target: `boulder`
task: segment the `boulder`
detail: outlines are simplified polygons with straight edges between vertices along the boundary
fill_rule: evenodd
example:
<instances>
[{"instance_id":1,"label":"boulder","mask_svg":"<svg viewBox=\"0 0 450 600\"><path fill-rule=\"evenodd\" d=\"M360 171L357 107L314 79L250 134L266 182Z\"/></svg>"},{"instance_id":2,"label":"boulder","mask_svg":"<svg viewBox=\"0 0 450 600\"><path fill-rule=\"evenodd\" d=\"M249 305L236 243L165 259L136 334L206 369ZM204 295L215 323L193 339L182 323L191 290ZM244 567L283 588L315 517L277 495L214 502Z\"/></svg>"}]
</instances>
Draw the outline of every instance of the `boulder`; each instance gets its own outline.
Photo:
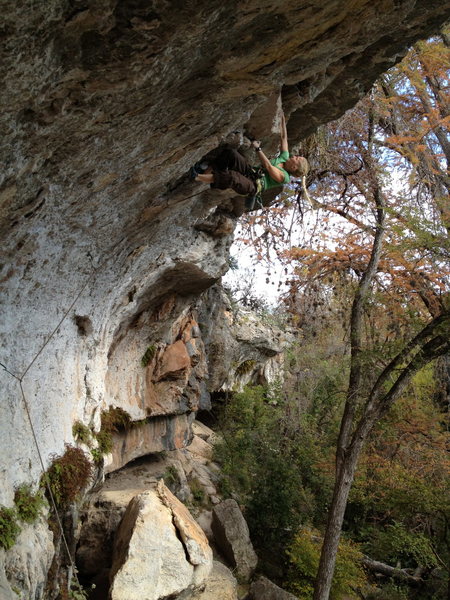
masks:
<instances>
[{"instance_id":1,"label":"boulder","mask_svg":"<svg viewBox=\"0 0 450 600\"><path fill-rule=\"evenodd\" d=\"M200 436L194 435L191 443L189 446L189 450L191 454L195 455L196 458L200 457L206 461L210 461L213 456L213 446L208 442L201 438Z\"/></svg>"},{"instance_id":2,"label":"boulder","mask_svg":"<svg viewBox=\"0 0 450 600\"><path fill-rule=\"evenodd\" d=\"M193 597L193 600L237 600L237 582L231 571L224 565L218 561L214 561L212 572L206 581L204 590Z\"/></svg>"},{"instance_id":3,"label":"boulder","mask_svg":"<svg viewBox=\"0 0 450 600\"><path fill-rule=\"evenodd\" d=\"M206 425L200 421L196 420L192 423L192 430L194 434L202 439L207 442L213 443L216 436L215 432Z\"/></svg>"},{"instance_id":4,"label":"boulder","mask_svg":"<svg viewBox=\"0 0 450 600\"><path fill-rule=\"evenodd\" d=\"M177 600L238 600L237 589L237 581L229 569L224 565L218 561L214 561L213 568L202 589L193 591L188 590L179 596Z\"/></svg>"},{"instance_id":5,"label":"boulder","mask_svg":"<svg viewBox=\"0 0 450 600\"><path fill-rule=\"evenodd\" d=\"M162 502L172 513L174 523L188 555L190 563L194 565L207 565L210 571L212 560L212 552L205 534L199 525L190 514L188 510L164 484L161 480L157 487L157 492Z\"/></svg>"},{"instance_id":6,"label":"boulder","mask_svg":"<svg viewBox=\"0 0 450 600\"><path fill-rule=\"evenodd\" d=\"M190 516L187 510L170 492L161 481L157 489L144 492L135 496L128 506L117 532L114 547L110 594L111 600L156 600L177 594L190 587L194 588L202 584L208 576L212 567L212 552L201 529Z\"/></svg>"},{"instance_id":7,"label":"boulder","mask_svg":"<svg viewBox=\"0 0 450 600\"><path fill-rule=\"evenodd\" d=\"M228 499L215 506L213 510L212 530L216 544L224 556L235 570L239 580L249 580L256 567L258 560L250 539L248 526L236 501L232 499Z\"/></svg>"},{"instance_id":8,"label":"boulder","mask_svg":"<svg viewBox=\"0 0 450 600\"><path fill-rule=\"evenodd\" d=\"M196 521L200 526L205 534L207 538L210 542L213 542L214 538L212 531L212 510L201 510L196 517Z\"/></svg>"},{"instance_id":9,"label":"boulder","mask_svg":"<svg viewBox=\"0 0 450 600\"><path fill-rule=\"evenodd\" d=\"M298 600L296 596L284 590L276 585L264 576L260 576L256 581L250 585L248 600Z\"/></svg>"}]
</instances>

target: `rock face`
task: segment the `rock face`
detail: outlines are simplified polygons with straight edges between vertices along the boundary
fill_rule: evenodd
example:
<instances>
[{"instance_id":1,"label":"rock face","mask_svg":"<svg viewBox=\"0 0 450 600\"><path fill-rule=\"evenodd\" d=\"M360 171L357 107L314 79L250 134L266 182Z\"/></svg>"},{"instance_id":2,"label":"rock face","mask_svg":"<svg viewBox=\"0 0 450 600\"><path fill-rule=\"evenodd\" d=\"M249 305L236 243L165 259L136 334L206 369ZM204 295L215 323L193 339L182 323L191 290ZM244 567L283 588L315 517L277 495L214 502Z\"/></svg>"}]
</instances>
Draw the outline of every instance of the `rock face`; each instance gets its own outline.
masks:
<instances>
[{"instance_id":1,"label":"rock face","mask_svg":"<svg viewBox=\"0 0 450 600\"><path fill-rule=\"evenodd\" d=\"M273 141L281 90L292 142L312 131L318 124L337 117L366 91L377 75L395 62L412 42L435 31L450 14L449 0L387 0L380 6L366 0L350 3L334 0L295 5L289 2L211 3L131 3L115 0L72 5L61 0L24 6L11 3L3 10L2 82L2 177L0 181L2 341L0 360L10 372L0 371L5 400L1 407L2 438L7 448L22 448L4 455L5 483L0 492L0 502L11 504L14 485L39 477L33 447L16 377L21 377L44 458L62 451L75 419L99 425L99 411L111 404L125 408L135 420L162 413L177 424L171 429L180 433L179 412L198 402L197 383L188 374L194 361L175 372L149 372L139 362L150 344L173 353L183 319L192 317L193 301L225 272L233 220L227 212L227 194L217 194L180 178L188 166L226 139L230 132L245 129L262 136L267 148ZM168 405L162 404L155 389L168 391ZM196 227L206 220L214 225L206 232ZM12 431L15 444L7 442Z\"/></svg>"},{"instance_id":2,"label":"rock face","mask_svg":"<svg viewBox=\"0 0 450 600\"><path fill-rule=\"evenodd\" d=\"M52 534L49 530L45 519L41 517L32 527L23 527L16 544L6 553L5 566L8 576L9 584L13 590L26 590L29 598L41 598L45 589L47 580L47 574L51 565L54 553L53 538ZM2 586L2 579L0 575L0 598L8 600L7 585L3 591ZM17 594L12 594L11 598L17 598Z\"/></svg>"},{"instance_id":3,"label":"rock face","mask_svg":"<svg viewBox=\"0 0 450 600\"><path fill-rule=\"evenodd\" d=\"M247 524L242 514L236 501L232 499L228 499L214 507L213 512L212 529L216 543L220 550L235 570L239 580L248 581L256 568L258 560L251 543Z\"/></svg>"},{"instance_id":4,"label":"rock face","mask_svg":"<svg viewBox=\"0 0 450 600\"><path fill-rule=\"evenodd\" d=\"M291 336L273 325L264 322L253 312L238 306L233 306L228 296L220 286L213 286L205 295L205 301L199 312L199 318L204 325L205 334L204 339L209 365L209 376L207 382L207 388L209 392L240 390L248 383L264 384L273 383L276 378L282 376L283 364L283 351L289 344Z\"/></svg>"},{"instance_id":5,"label":"rock face","mask_svg":"<svg viewBox=\"0 0 450 600\"><path fill-rule=\"evenodd\" d=\"M239 145L244 130L261 138L268 151L275 148L281 99L287 116L291 145L328 120L338 117L367 91L375 77L399 59L413 41L435 32L450 15L450 0L318 1L300 3L251 0L247 2L206 2L95 0L77 1L51 0L47 2L7 3L2 10L1 85L0 212L1 256L0 260L1 366L0 436L2 441L0 504L12 506L15 486L40 479L39 452L48 467L52 454L62 454L65 443L73 443L72 426L76 419L99 430L101 410L119 406L143 426L138 432L117 435L108 467L111 471L148 452L184 447L192 438L191 426L196 410L208 407L210 391L232 385L214 350L214 333L199 328L200 314L211 312L203 303L205 292L226 272L238 201L229 192L217 193L184 177L190 165L226 141ZM233 370L252 358L239 356ZM35 593L32 582L24 582L28 595ZM239 372L248 374L249 362Z\"/></svg>"}]
</instances>

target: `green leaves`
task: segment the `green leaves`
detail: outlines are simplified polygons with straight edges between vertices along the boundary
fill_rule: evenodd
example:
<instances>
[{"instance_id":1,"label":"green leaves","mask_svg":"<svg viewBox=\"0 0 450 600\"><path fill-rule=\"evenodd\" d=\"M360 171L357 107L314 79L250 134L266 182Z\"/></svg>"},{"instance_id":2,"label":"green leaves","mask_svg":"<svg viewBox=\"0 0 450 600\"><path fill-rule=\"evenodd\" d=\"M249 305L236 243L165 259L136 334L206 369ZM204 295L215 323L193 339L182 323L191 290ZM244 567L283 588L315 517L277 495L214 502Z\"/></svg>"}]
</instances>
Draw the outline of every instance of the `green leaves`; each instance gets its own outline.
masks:
<instances>
[{"instance_id":1,"label":"green leaves","mask_svg":"<svg viewBox=\"0 0 450 600\"><path fill-rule=\"evenodd\" d=\"M6 550L9 550L14 544L21 530L17 522L16 510L2 506L0 509L0 546Z\"/></svg>"},{"instance_id":2,"label":"green leaves","mask_svg":"<svg viewBox=\"0 0 450 600\"><path fill-rule=\"evenodd\" d=\"M21 529L19 521L30 524L36 521L45 503L42 493L38 490L36 493L32 493L30 484L22 484L16 489L14 497L14 508L8 508L0 505L0 547L9 550L15 543Z\"/></svg>"},{"instance_id":3,"label":"green leaves","mask_svg":"<svg viewBox=\"0 0 450 600\"><path fill-rule=\"evenodd\" d=\"M45 504L45 501L40 490L35 493L32 493L30 485L22 484L15 492L14 501L16 508L18 517L23 521L27 523L33 523L38 517L41 510Z\"/></svg>"},{"instance_id":4,"label":"green leaves","mask_svg":"<svg viewBox=\"0 0 450 600\"><path fill-rule=\"evenodd\" d=\"M419 565L431 569L435 567L439 564L433 549L430 539L421 532L412 532L407 529L404 524L398 522L394 522L383 529L377 527L371 528L369 540L365 544L366 551L372 558L395 565L400 564L402 568L409 567L415 568Z\"/></svg>"},{"instance_id":5,"label":"green leaves","mask_svg":"<svg viewBox=\"0 0 450 600\"><path fill-rule=\"evenodd\" d=\"M322 540L319 532L313 528L303 527L297 533L287 552L289 563L289 570L287 582L288 588L302 600L310 600L313 596L313 587L319 564ZM330 600L340 600L346 598L355 598L355 590L362 587L366 584L366 577L361 563L362 555L357 546L349 540L341 539L337 556L335 572L331 589Z\"/></svg>"}]
</instances>

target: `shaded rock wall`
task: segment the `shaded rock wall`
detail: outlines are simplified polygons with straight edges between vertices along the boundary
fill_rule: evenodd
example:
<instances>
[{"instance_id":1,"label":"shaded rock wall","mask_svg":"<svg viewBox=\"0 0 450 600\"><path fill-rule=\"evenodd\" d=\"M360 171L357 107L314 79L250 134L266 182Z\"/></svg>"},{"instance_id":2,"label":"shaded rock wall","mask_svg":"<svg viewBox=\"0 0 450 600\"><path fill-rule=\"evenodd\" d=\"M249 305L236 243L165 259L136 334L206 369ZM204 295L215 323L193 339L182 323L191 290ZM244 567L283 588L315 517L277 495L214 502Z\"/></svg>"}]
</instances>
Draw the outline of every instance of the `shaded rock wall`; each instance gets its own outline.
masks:
<instances>
[{"instance_id":1,"label":"shaded rock wall","mask_svg":"<svg viewBox=\"0 0 450 600\"><path fill-rule=\"evenodd\" d=\"M266 149L275 147L280 92L289 121L288 127L292 144L349 107L368 89L376 76L400 58L411 42L435 32L450 15L450 0L333 0L290 3L269 0L179 2L175 0L49 0L45 2L3 3L0 33L1 116L0 232L2 243L0 264L1 364L0 430L2 445L0 504L11 505L15 485L39 479L41 469L21 391L22 386L44 465L72 439L72 423L78 419L99 429L101 410L112 404L125 407L135 420L156 413L181 442L189 440L190 415L200 404L207 365L193 356L165 380L139 365L148 346L156 344L162 356L182 340L183 323L197 321L197 298L225 273L234 222L227 193L216 194L183 178L188 166L223 142L231 132L246 130L262 138ZM159 399L151 393L160 383L171 389ZM150 436L157 447L162 430L156 427ZM198 351L203 340L195 338Z\"/></svg>"}]
</instances>

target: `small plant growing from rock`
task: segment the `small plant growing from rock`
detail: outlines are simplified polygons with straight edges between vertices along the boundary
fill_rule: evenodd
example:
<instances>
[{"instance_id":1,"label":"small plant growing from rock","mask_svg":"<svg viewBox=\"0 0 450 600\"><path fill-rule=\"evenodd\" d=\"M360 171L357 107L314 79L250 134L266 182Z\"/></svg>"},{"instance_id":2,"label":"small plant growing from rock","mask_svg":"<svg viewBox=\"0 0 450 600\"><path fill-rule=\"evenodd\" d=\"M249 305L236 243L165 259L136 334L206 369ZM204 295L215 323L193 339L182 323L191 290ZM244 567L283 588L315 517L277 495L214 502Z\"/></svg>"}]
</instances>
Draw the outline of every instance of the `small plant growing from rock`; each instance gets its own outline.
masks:
<instances>
[{"instance_id":1,"label":"small plant growing from rock","mask_svg":"<svg viewBox=\"0 0 450 600\"><path fill-rule=\"evenodd\" d=\"M235 374L236 372L236 375L241 377L249 373L253 370L256 365L256 364L255 360L254 360L248 359L250 360L246 360L239 365L236 369Z\"/></svg>"},{"instance_id":2,"label":"small plant growing from rock","mask_svg":"<svg viewBox=\"0 0 450 600\"><path fill-rule=\"evenodd\" d=\"M14 509L1 506L0 509L0 547L9 550L14 544L21 530L17 522L17 516Z\"/></svg>"},{"instance_id":3,"label":"small plant growing from rock","mask_svg":"<svg viewBox=\"0 0 450 600\"><path fill-rule=\"evenodd\" d=\"M121 429L126 429L130 427L132 421L131 417L123 408L110 406L108 410L102 412L101 417L101 431L106 431L110 433L119 431Z\"/></svg>"},{"instance_id":4,"label":"small plant growing from rock","mask_svg":"<svg viewBox=\"0 0 450 600\"><path fill-rule=\"evenodd\" d=\"M68 506L75 501L79 494L87 485L92 472L92 466L85 454L81 449L66 444L66 452L61 456L55 456L52 463L42 479L43 484L47 483L50 487L56 504L59 508Z\"/></svg>"},{"instance_id":5,"label":"small plant growing from rock","mask_svg":"<svg viewBox=\"0 0 450 600\"><path fill-rule=\"evenodd\" d=\"M76 421L72 427L72 433L75 440L79 442L83 443L90 446L91 441L92 433L90 429L80 421Z\"/></svg>"},{"instance_id":6,"label":"small plant growing from rock","mask_svg":"<svg viewBox=\"0 0 450 600\"><path fill-rule=\"evenodd\" d=\"M163 478L165 483L168 487L176 485L180 482L180 478L177 470L175 466L173 465L169 465L166 469L164 473Z\"/></svg>"},{"instance_id":7,"label":"small plant growing from rock","mask_svg":"<svg viewBox=\"0 0 450 600\"><path fill-rule=\"evenodd\" d=\"M68 593L70 599L75 600L88 600L89 596L89 591L84 589L78 581L74 579L72 581L70 589ZM94 590L96 586L93 583L90 589Z\"/></svg>"},{"instance_id":8,"label":"small plant growing from rock","mask_svg":"<svg viewBox=\"0 0 450 600\"><path fill-rule=\"evenodd\" d=\"M110 432L106 430L101 430L95 434L98 444L98 451L103 455L110 453L113 447L113 443L112 436Z\"/></svg>"},{"instance_id":9,"label":"small plant growing from rock","mask_svg":"<svg viewBox=\"0 0 450 600\"><path fill-rule=\"evenodd\" d=\"M206 496L204 491L201 485L198 480L194 478L189 483L190 488L194 504L198 506L204 503Z\"/></svg>"},{"instance_id":10,"label":"small plant growing from rock","mask_svg":"<svg viewBox=\"0 0 450 600\"><path fill-rule=\"evenodd\" d=\"M121 430L130 428L132 421L131 417L126 411L119 407L110 406L107 410L102 412L101 417L101 427L99 432L93 434L98 443L98 447L91 450L91 454L95 463L99 464L103 456L111 452L113 448L113 440L112 433L117 432Z\"/></svg>"},{"instance_id":11,"label":"small plant growing from rock","mask_svg":"<svg viewBox=\"0 0 450 600\"><path fill-rule=\"evenodd\" d=\"M100 465L102 461L103 455L100 450L99 448L92 448L91 450L91 454L94 462L95 464Z\"/></svg>"},{"instance_id":12,"label":"small plant growing from rock","mask_svg":"<svg viewBox=\"0 0 450 600\"><path fill-rule=\"evenodd\" d=\"M141 364L144 369L148 365L155 355L156 351L156 346L154 345L149 345L141 359Z\"/></svg>"},{"instance_id":13,"label":"small plant growing from rock","mask_svg":"<svg viewBox=\"0 0 450 600\"><path fill-rule=\"evenodd\" d=\"M27 523L33 523L38 517L41 510L45 504L45 501L40 490L34 494L33 494L30 486L26 484L22 484L15 492L14 501L16 508L17 515L19 519Z\"/></svg>"}]
</instances>

